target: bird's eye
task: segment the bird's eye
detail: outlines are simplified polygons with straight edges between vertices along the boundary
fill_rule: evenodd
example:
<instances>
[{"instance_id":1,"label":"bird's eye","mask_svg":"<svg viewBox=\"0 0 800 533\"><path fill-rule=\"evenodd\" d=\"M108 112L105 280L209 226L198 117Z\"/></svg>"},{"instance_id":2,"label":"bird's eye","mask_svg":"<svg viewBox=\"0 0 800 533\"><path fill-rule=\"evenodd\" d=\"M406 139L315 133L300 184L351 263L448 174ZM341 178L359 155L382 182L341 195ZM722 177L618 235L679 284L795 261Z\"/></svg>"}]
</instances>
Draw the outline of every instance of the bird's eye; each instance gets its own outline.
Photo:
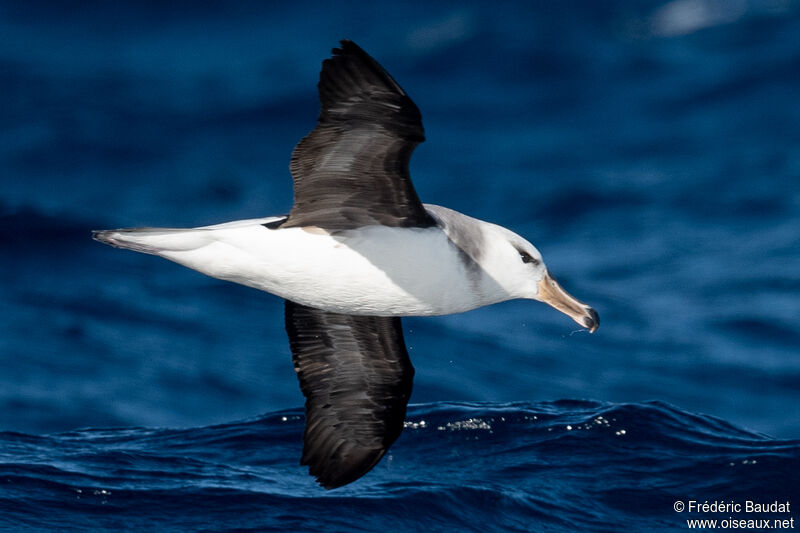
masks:
<instances>
[{"instance_id":1,"label":"bird's eye","mask_svg":"<svg viewBox=\"0 0 800 533\"><path fill-rule=\"evenodd\" d=\"M520 256L523 263L537 265L541 262L539 260L532 257L531 255L524 251L519 251Z\"/></svg>"}]
</instances>

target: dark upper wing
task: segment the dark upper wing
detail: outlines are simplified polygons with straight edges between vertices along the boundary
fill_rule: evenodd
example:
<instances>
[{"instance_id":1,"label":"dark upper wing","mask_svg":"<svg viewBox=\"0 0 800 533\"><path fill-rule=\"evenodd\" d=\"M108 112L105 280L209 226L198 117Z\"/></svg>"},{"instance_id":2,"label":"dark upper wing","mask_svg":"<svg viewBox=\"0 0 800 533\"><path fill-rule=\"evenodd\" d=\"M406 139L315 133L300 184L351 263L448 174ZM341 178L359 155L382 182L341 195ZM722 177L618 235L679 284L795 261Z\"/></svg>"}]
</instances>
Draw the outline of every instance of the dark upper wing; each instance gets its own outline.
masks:
<instances>
[{"instance_id":1,"label":"dark upper wing","mask_svg":"<svg viewBox=\"0 0 800 533\"><path fill-rule=\"evenodd\" d=\"M286 300L286 325L295 367L306 402L306 419L303 454L301 461L325 488L335 488L354 481L369 471L380 459L402 431L407 403L411 393L414 372L405 347L399 318L342 315L305 306Z\"/></svg>"},{"instance_id":2,"label":"dark upper wing","mask_svg":"<svg viewBox=\"0 0 800 533\"><path fill-rule=\"evenodd\" d=\"M367 225L404 226L431 226L435 224L423 207L411 183L408 167L412 150L425 139L420 112L403 90L379 64L352 41L342 40L340 49L333 49L333 56L323 62L318 85L321 107L317 126L295 147L290 166L294 182L294 205L283 227L313 225L332 230L350 229Z\"/></svg>"}]
</instances>

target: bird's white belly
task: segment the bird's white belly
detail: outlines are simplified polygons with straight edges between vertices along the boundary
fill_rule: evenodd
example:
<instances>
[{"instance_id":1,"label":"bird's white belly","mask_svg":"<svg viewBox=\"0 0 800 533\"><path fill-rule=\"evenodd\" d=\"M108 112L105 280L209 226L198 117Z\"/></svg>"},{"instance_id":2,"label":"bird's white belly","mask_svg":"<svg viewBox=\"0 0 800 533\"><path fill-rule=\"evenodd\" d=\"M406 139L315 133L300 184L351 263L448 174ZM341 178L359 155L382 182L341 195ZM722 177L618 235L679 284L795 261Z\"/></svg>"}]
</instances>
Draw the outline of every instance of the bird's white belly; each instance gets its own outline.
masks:
<instances>
[{"instance_id":1,"label":"bird's white belly","mask_svg":"<svg viewBox=\"0 0 800 533\"><path fill-rule=\"evenodd\" d=\"M159 255L211 276L263 290L305 305L339 313L387 316L434 315L460 312L498 301L505 298L482 296L480 272L470 268L440 228L397 228L382 226L371 226L332 235L318 228L292 228L272 230L260 225L251 226L213 229L203 240L207 244L192 250L162 251Z\"/></svg>"}]
</instances>

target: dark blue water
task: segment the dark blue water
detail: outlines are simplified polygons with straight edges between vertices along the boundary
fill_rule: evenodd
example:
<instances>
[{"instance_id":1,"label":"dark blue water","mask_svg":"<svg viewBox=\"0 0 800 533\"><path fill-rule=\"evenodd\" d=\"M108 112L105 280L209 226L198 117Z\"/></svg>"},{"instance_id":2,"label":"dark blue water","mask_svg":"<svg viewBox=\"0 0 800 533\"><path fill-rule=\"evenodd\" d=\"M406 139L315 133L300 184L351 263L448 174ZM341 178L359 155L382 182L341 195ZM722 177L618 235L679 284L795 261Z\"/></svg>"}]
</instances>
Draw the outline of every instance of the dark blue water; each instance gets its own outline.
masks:
<instances>
[{"instance_id":1,"label":"dark blue water","mask_svg":"<svg viewBox=\"0 0 800 533\"><path fill-rule=\"evenodd\" d=\"M16 530L418 530L605 531L686 530L686 518L753 518L746 513L675 512L675 501L788 501L800 507L800 333L800 3L793 0L617 2L406 4L316 3L275 7L260 3L214 4L0 3L0 520L0 529ZM188 226L285 213L292 203L288 161L293 146L314 124L318 109L315 85L320 62L343 36L352 38L383 63L421 108L428 139L414 154L411 171L421 199L510 227L535 243L564 287L599 310L602 327L592 336L551 308L532 302L511 302L455 316L404 320L406 341L417 372L407 428L377 469L351 486L325 493L300 466L302 404L283 327L282 302L272 296L205 277L165 261L104 247L90 240L90 229L133 226ZM795 508L757 518L800 519Z\"/></svg>"},{"instance_id":2,"label":"dark blue water","mask_svg":"<svg viewBox=\"0 0 800 533\"><path fill-rule=\"evenodd\" d=\"M296 454L303 427L302 409L277 412L241 422L187 429L90 429L43 436L1 433L0 502L4 511L0 524L79 531L134 529L168 531L238 530L428 531L637 531L685 529L685 519L701 515L673 510L676 501L786 501L800 498L795 476L800 466L800 441L781 441L744 431L716 418L693 415L662 403L611 404L589 401L566 400L528 404L424 404L411 408L403 437L371 474L352 485L325 493L297 467ZM758 517L788 518L792 513L774 513Z\"/></svg>"}]
</instances>

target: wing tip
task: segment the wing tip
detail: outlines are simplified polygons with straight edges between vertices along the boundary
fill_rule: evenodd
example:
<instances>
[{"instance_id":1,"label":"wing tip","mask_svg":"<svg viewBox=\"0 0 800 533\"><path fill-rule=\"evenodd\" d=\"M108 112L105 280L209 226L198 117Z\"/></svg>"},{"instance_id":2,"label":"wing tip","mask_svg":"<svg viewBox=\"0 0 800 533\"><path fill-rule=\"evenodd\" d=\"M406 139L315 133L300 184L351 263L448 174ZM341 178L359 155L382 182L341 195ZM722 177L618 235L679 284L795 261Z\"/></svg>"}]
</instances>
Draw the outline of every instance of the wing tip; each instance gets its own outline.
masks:
<instances>
[{"instance_id":1,"label":"wing tip","mask_svg":"<svg viewBox=\"0 0 800 533\"><path fill-rule=\"evenodd\" d=\"M365 64L376 78L379 83L382 83L402 96L407 97L407 93L403 89L381 64L351 39L344 38L339 41L340 46L332 49L332 57L323 61L323 67L321 75L320 84L324 84L323 78L327 67L332 69L337 57L345 58L349 56ZM414 103L409 100L412 106L416 107Z\"/></svg>"},{"instance_id":2,"label":"wing tip","mask_svg":"<svg viewBox=\"0 0 800 533\"><path fill-rule=\"evenodd\" d=\"M331 52L335 55L358 54L368 55L363 49L352 40L347 38L343 38L339 42L340 47L333 48Z\"/></svg>"},{"instance_id":3,"label":"wing tip","mask_svg":"<svg viewBox=\"0 0 800 533\"><path fill-rule=\"evenodd\" d=\"M316 456L310 457L304 453L300 462L301 466L308 466L309 474L315 478L318 484L327 490L336 489L356 481L372 470L386 453L387 448L374 448L370 449L352 450L350 452L358 452L355 457L332 457L325 459Z\"/></svg>"}]
</instances>

